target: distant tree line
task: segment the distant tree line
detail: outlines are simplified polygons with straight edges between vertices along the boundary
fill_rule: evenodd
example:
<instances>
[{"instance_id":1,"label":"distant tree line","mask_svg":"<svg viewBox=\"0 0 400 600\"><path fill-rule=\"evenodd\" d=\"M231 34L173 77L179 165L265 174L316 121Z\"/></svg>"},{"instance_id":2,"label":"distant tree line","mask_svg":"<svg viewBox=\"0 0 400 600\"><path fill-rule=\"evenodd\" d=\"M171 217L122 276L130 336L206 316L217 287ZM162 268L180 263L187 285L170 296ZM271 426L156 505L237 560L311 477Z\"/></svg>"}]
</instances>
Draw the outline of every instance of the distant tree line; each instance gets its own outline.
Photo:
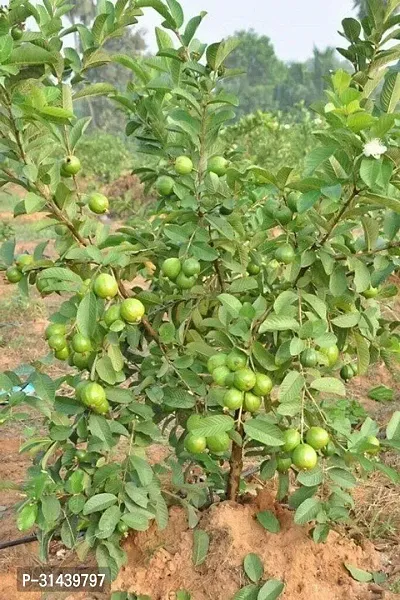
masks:
<instances>
[{"instance_id":1,"label":"distant tree line","mask_svg":"<svg viewBox=\"0 0 400 600\"><path fill-rule=\"evenodd\" d=\"M234 36L240 41L239 47L232 53L228 64L230 68L244 71L243 75L227 81L226 86L239 95L240 101L240 114L247 114L259 109L263 111L279 110L286 111L302 102L307 106L320 99L326 86L326 78L330 72L340 67L342 63L335 49L329 47L322 51L314 48L313 57L304 62L296 62L286 63L277 57L270 39L264 35L260 35L253 30L237 32Z\"/></svg>"}]
</instances>

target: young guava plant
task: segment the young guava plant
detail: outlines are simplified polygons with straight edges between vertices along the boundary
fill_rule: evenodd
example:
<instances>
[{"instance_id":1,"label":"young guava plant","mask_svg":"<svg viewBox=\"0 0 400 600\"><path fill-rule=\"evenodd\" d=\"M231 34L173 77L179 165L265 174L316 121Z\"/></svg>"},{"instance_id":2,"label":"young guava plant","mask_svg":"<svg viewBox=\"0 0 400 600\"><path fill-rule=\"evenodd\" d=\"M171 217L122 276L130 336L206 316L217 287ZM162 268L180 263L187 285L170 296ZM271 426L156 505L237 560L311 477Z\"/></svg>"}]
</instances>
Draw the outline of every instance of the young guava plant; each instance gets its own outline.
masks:
<instances>
[{"instance_id":1,"label":"young guava plant","mask_svg":"<svg viewBox=\"0 0 400 600\"><path fill-rule=\"evenodd\" d=\"M261 479L279 478L278 501L287 497L298 524L314 522L314 541L326 540L331 523L348 519L352 503L348 490L356 484L354 468L366 474L377 468L396 482L399 474L378 459L382 451L400 446L400 414L395 412L384 433L369 416L357 430L347 418L333 419L320 402L325 397L347 397L346 383L382 360L392 367L398 349L397 324L389 319L384 304L398 292L390 277L398 268L400 202L397 189L397 124L394 112L400 96L397 74L387 69L399 51L385 47L385 39L400 35L393 4L378 6L362 23L348 18L342 24L351 47L342 51L355 66L355 75L340 71L330 77L327 101L316 107L327 126L316 134L318 145L307 157L304 175L286 166L274 174L247 161L224 141L223 128L235 118L236 97L224 90L224 80L236 74L224 64L237 43L233 39L207 46L194 37L205 13L186 21L177 0L102 3L92 28L81 25L64 30L58 16L69 9L65 1L39 9L23 0L11 3L2 32L0 96L5 131L0 174L2 185L11 182L26 190L14 214L42 213L57 236L54 253L46 253L46 241L37 246L31 260L15 258L15 241L5 242L0 253L7 279L25 293L34 284L42 295L59 293L64 300L45 333L52 354L72 367L55 381L33 366L27 381L8 371L1 379L10 396L1 417L9 421L23 402L40 411L47 434L41 430L21 448L35 457L18 511L18 527L38 529L42 559L46 559L49 541L59 535L67 548L75 548L82 560L93 550L100 566L109 566L114 578L127 558L120 544L128 530L145 531L153 520L165 528L170 497L186 506L191 528L199 522L197 512L217 496L237 502L247 489L242 473L245 457L258 462ZM98 218L109 206L99 194L87 198L80 188L79 142L90 120L75 118L75 104L87 96L105 94L128 114L127 133L135 137L139 151L152 156L152 165L137 170L144 183L158 194L147 221L131 221L113 232ZM127 55L106 55L103 43L137 20L143 7L152 7L164 17L164 28L157 28L158 56L137 62ZM126 94L105 83L91 84L85 80L87 70L112 60L133 72ZM144 449L167 434L174 453L163 465L150 466ZM8 31L29 16L36 22L37 34L16 40ZM63 47L66 34L79 34L82 52ZM12 392L14 386L34 385L35 396ZM193 464L204 473L200 484L190 476ZM167 469L173 474L167 490L159 476ZM381 81L383 86L377 98L372 94ZM137 274L146 280L146 286L138 286Z\"/></svg>"}]
</instances>

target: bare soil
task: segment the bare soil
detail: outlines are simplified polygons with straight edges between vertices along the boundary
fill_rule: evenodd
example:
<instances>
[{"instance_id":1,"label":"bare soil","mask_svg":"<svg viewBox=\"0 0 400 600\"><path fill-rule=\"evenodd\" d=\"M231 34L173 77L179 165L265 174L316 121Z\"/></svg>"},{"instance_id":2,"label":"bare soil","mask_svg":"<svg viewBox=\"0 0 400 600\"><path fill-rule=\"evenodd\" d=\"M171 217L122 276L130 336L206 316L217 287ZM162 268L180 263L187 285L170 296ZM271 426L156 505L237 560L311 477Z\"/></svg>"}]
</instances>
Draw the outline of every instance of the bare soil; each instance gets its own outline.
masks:
<instances>
[{"instance_id":1,"label":"bare soil","mask_svg":"<svg viewBox=\"0 0 400 600\"><path fill-rule=\"evenodd\" d=\"M264 566L264 579L277 578L285 583L285 590L281 597L285 600L342 600L353 599L365 600L375 597L369 587L353 580L344 568L344 561L365 570L377 571L383 567L381 557L371 542L364 540L360 545L332 530L326 543L317 545L311 540L308 528L294 525L292 512L276 503L268 490L264 490L256 498L244 504L224 502L214 506L205 513L198 526L210 534L210 548L205 562L197 568L192 563L193 533L188 527L184 511L176 506L171 510L169 527L162 533L152 527L149 531L133 535L127 542L128 564L121 572L115 585L116 589L150 595L153 600L164 600L175 598L175 592L181 589L189 590L194 600L230 600L239 588L247 583L243 574L243 559L249 553L254 552L258 554ZM277 534L268 533L255 519L256 513L263 510L272 510L280 521L281 531ZM388 593L385 597L380 593L379 597L391 598Z\"/></svg>"}]
</instances>

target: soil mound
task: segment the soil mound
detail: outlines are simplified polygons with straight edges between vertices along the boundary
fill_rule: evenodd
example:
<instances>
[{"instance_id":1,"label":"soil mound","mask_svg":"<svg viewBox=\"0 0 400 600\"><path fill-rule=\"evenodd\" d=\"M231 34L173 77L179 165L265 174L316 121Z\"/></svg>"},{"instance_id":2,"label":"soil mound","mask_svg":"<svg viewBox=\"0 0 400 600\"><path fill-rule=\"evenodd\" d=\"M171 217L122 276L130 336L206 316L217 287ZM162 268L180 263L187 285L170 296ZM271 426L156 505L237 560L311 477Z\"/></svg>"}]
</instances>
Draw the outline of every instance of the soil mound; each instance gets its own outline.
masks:
<instances>
[{"instance_id":1,"label":"soil mound","mask_svg":"<svg viewBox=\"0 0 400 600\"><path fill-rule=\"evenodd\" d=\"M171 508L169 526L163 531L152 528L146 532L134 534L127 540L125 548L128 554L128 563L121 572L113 588L151 596L151 600L174 600L176 591L184 589L191 593L193 600L231 600L239 588L246 584L242 566L244 557L251 552L259 554L264 566L264 579L276 578L286 583L282 600L361 600L398 597L354 581L344 567L344 561L364 570L377 571L381 568L379 555L370 542L366 541L360 546L335 532L331 532L325 544L315 544L309 536L308 529L294 524L292 512L275 503L269 491L263 491L257 498L246 504L241 505L225 502L215 506L203 515L198 527L207 531L210 537L210 546L206 560L200 567L194 567L192 561L193 531L188 528L186 515L183 509L175 507ZM280 521L281 531L277 534L268 533L254 517L260 510L272 510Z\"/></svg>"}]
</instances>

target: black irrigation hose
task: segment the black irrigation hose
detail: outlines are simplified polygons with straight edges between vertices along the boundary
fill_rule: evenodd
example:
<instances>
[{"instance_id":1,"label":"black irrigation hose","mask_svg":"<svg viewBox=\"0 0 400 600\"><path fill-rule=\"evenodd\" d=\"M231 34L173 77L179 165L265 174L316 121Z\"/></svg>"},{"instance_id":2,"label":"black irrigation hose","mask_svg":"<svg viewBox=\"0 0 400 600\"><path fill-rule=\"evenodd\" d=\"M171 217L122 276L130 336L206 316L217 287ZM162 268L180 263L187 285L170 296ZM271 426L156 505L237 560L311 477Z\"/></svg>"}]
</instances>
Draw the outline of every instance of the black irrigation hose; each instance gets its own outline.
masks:
<instances>
[{"instance_id":1,"label":"black irrigation hose","mask_svg":"<svg viewBox=\"0 0 400 600\"><path fill-rule=\"evenodd\" d=\"M23 538L20 538L16 540L12 540L2 543L0 543L0 550L5 549L19 545L21 545L37 541L37 536L35 535L30 535L32 536L27 536Z\"/></svg>"}]
</instances>

